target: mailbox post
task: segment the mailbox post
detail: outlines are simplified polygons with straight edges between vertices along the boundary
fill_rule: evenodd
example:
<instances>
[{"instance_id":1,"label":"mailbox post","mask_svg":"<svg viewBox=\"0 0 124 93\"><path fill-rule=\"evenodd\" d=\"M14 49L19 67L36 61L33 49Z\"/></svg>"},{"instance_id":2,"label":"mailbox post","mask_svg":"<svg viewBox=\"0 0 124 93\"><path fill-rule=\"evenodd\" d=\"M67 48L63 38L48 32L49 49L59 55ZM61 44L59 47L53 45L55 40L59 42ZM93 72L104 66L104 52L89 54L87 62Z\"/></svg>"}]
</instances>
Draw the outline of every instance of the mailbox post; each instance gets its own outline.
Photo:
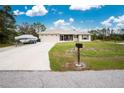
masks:
<instances>
[{"instance_id":1,"label":"mailbox post","mask_svg":"<svg viewBox=\"0 0 124 93\"><path fill-rule=\"evenodd\" d=\"M77 58L78 64L75 65L77 66L81 66L80 61L80 48L83 48L83 45L80 43L76 43L77 51Z\"/></svg>"}]
</instances>

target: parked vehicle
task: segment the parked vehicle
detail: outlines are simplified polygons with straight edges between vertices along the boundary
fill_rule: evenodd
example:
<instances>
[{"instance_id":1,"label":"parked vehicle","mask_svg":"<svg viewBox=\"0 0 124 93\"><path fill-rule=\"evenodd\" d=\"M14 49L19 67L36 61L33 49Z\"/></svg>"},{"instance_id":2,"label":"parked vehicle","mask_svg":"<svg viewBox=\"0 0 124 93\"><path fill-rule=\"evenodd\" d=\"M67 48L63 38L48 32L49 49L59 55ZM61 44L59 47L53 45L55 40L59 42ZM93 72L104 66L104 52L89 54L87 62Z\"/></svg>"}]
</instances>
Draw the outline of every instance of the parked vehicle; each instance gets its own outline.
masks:
<instances>
[{"instance_id":1,"label":"parked vehicle","mask_svg":"<svg viewBox=\"0 0 124 93\"><path fill-rule=\"evenodd\" d=\"M25 34L27 35L23 35L15 37L15 40L20 42L24 44L33 44L37 43L38 38L32 35Z\"/></svg>"}]
</instances>

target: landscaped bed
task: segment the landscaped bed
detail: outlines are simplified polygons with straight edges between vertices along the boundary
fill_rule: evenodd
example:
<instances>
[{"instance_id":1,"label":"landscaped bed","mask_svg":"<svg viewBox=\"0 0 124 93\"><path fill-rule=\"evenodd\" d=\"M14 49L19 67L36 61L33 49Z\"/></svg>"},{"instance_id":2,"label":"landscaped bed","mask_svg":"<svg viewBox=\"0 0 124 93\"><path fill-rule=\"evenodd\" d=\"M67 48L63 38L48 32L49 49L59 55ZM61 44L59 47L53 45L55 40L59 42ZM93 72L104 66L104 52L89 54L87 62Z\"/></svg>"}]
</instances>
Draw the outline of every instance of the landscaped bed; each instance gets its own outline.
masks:
<instances>
[{"instance_id":1,"label":"landscaped bed","mask_svg":"<svg viewBox=\"0 0 124 93\"><path fill-rule=\"evenodd\" d=\"M99 70L116 69L124 69L124 45L118 44L114 43L116 42L99 41L93 41L91 42L87 42L83 43L83 47L84 46L81 50L81 62L83 62L85 63L87 67L83 70ZM49 53L50 59L50 65L52 70L55 71L65 71L74 70L76 69L72 66L70 66L74 63L77 62L76 50L75 46L75 42L66 42L62 43L58 43L51 49ZM69 63L70 65L68 65Z\"/></svg>"}]
</instances>

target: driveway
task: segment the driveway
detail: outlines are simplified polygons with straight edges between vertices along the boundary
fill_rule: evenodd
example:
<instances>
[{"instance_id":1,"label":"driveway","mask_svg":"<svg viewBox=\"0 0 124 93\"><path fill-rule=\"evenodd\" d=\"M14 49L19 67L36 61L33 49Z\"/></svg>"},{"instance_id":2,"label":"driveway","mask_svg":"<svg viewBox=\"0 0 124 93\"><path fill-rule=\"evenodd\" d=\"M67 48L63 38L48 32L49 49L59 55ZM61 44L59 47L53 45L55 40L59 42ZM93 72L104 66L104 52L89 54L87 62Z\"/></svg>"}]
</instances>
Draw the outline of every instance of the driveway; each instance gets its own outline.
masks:
<instances>
[{"instance_id":1,"label":"driveway","mask_svg":"<svg viewBox=\"0 0 124 93\"><path fill-rule=\"evenodd\" d=\"M21 47L17 47L9 49L5 49L5 51L2 51L1 49L0 54L0 70L50 70L50 64L49 60L48 51L53 47L55 43L53 42L42 42L40 43L34 44L22 46Z\"/></svg>"}]
</instances>

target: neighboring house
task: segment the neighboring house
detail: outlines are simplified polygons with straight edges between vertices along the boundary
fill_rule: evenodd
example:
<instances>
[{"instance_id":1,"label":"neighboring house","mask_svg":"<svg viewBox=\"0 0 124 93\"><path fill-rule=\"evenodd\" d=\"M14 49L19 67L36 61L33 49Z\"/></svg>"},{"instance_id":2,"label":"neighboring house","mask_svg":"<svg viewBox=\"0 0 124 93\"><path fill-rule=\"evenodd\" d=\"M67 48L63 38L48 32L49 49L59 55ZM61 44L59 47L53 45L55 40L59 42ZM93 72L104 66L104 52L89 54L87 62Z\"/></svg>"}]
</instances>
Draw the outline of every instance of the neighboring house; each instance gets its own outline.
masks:
<instances>
[{"instance_id":1,"label":"neighboring house","mask_svg":"<svg viewBox=\"0 0 124 93\"><path fill-rule=\"evenodd\" d=\"M80 31L75 31L71 30L73 31L69 30L47 30L43 32L39 32L39 37L41 40L41 42L54 42L69 41L91 41L91 35L89 33L85 33Z\"/></svg>"}]
</instances>

